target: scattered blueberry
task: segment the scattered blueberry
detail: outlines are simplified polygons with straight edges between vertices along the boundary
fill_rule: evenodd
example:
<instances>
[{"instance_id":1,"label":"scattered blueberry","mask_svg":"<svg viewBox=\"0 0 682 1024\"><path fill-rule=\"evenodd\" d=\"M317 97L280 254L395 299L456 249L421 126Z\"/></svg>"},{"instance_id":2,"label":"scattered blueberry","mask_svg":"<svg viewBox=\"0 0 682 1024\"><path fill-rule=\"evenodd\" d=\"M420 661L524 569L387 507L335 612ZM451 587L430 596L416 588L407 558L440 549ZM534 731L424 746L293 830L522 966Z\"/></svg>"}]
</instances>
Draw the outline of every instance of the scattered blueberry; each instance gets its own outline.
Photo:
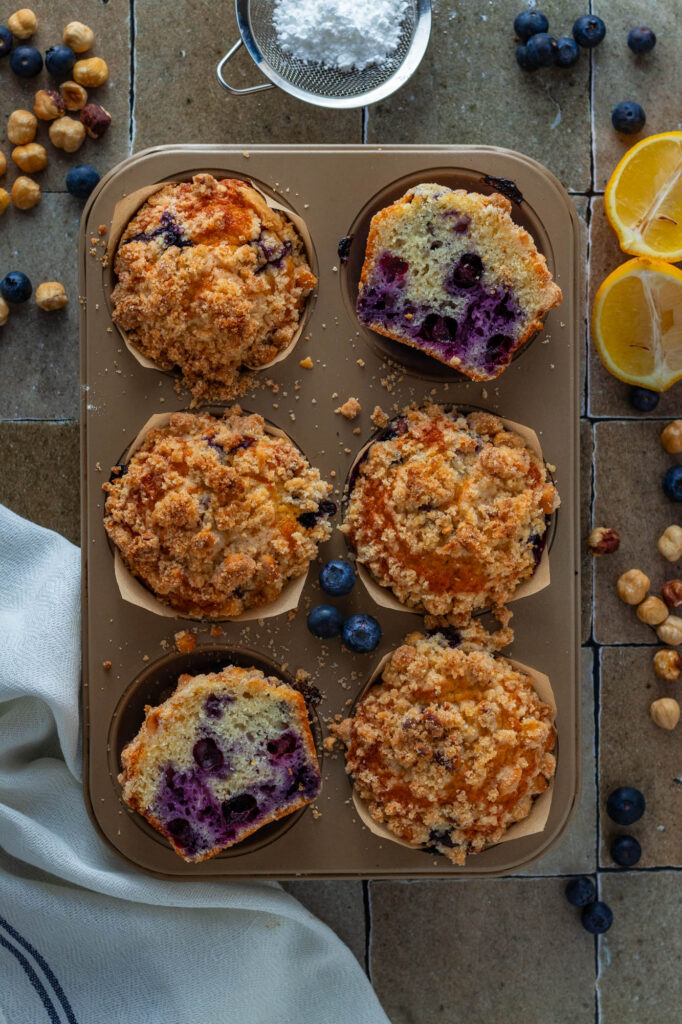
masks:
<instances>
[{"instance_id":1,"label":"scattered blueberry","mask_svg":"<svg viewBox=\"0 0 682 1024\"><path fill-rule=\"evenodd\" d=\"M20 77L29 78L36 76L42 70L43 64L43 59L41 54L35 47L29 46L21 46L13 50L10 57L10 66L12 71Z\"/></svg>"},{"instance_id":2,"label":"scattered blueberry","mask_svg":"<svg viewBox=\"0 0 682 1024\"><path fill-rule=\"evenodd\" d=\"M627 44L633 53L640 55L651 51L654 47L656 43L656 36L652 29L644 26L639 26L631 29L628 34L627 39Z\"/></svg>"},{"instance_id":3,"label":"scattered blueberry","mask_svg":"<svg viewBox=\"0 0 682 1024\"><path fill-rule=\"evenodd\" d=\"M557 42L555 38L543 32L532 35L526 44L526 50L527 54L531 60L536 62L538 66L545 67L551 66L555 61L555 57L557 49Z\"/></svg>"},{"instance_id":4,"label":"scattered blueberry","mask_svg":"<svg viewBox=\"0 0 682 1024\"><path fill-rule=\"evenodd\" d=\"M607 800L607 812L613 821L620 825L630 825L641 818L645 810L645 799L642 793L634 787L622 786L612 791Z\"/></svg>"},{"instance_id":5,"label":"scattered blueberry","mask_svg":"<svg viewBox=\"0 0 682 1024\"><path fill-rule=\"evenodd\" d=\"M352 565L347 561L340 559L336 559L325 564L320 571L319 580L321 588L327 593L333 596L341 596L350 592L355 582L355 575Z\"/></svg>"},{"instance_id":6,"label":"scattered blueberry","mask_svg":"<svg viewBox=\"0 0 682 1024\"><path fill-rule=\"evenodd\" d=\"M676 465L668 469L663 477L662 484L663 490L667 498L673 501L682 502L682 465Z\"/></svg>"},{"instance_id":7,"label":"scattered blueberry","mask_svg":"<svg viewBox=\"0 0 682 1024\"><path fill-rule=\"evenodd\" d=\"M543 33L547 31L549 23L545 14L536 10L527 10L518 14L514 20L514 32L523 43L533 35L537 33Z\"/></svg>"},{"instance_id":8,"label":"scattered blueberry","mask_svg":"<svg viewBox=\"0 0 682 1024\"><path fill-rule=\"evenodd\" d=\"M0 26L0 58L8 56L12 48L13 37L11 31L5 26Z\"/></svg>"},{"instance_id":9,"label":"scattered blueberry","mask_svg":"<svg viewBox=\"0 0 682 1024\"><path fill-rule=\"evenodd\" d=\"M48 72L55 77L65 77L69 75L76 61L76 56L74 52L70 47L63 45L57 45L48 48L45 55L45 65Z\"/></svg>"},{"instance_id":10,"label":"scattered blueberry","mask_svg":"<svg viewBox=\"0 0 682 1024\"><path fill-rule=\"evenodd\" d=\"M624 867L631 867L638 863L641 857L641 845L635 837L628 835L621 835L614 838L611 843L610 850L611 856L615 863Z\"/></svg>"},{"instance_id":11,"label":"scattered blueberry","mask_svg":"<svg viewBox=\"0 0 682 1024\"><path fill-rule=\"evenodd\" d=\"M589 877L583 876L571 879L568 883L565 890L566 897L573 906L583 907L595 901L596 897L596 888L592 880Z\"/></svg>"},{"instance_id":12,"label":"scattered blueberry","mask_svg":"<svg viewBox=\"0 0 682 1024\"><path fill-rule=\"evenodd\" d=\"M585 48L592 48L598 45L603 39L606 32L606 28L604 22L598 17L594 15L584 15L577 19L574 24L572 31L575 41L581 46Z\"/></svg>"},{"instance_id":13,"label":"scattered blueberry","mask_svg":"<svg viewBox=\"0 0 682 1024\"><path fill-rule=\"evenodd\" d=\"M630 404L637 410L641 412L649 412L656 408L659 402L660 396L658 392L636 386L631 388L629 395Z\"/></svg>"},{"instance_id":14,"label":"scattered blueberry","mask_svg":"<svg viewBox=\"0 0 682 1024\"><path fill-rule=\"evenodd\" d=\"M625 101L618 104L612 111L611 118L613 126L617 131L626 134L634 134L638 132L643 128L646 121L646 115L644 110L638 103L631 101Z\"/></svg>"},{"instance_id":15,"label":"scattered blueberry","mask_svg":"<svg viewBox=\"0 0 682 1024\"><path fill-rule=\"evenodd\" d=\"M373 651L378 645L381 639L381 628L379 623L373 616L366 614L354 614L343 622L342 638L345 646L355 653L367 653Z\"/></svg>"},{"instance_id":16,"label":"scattered blueberry","mask_svg":"<svg viewBox=\"0 0 682 1024\"><path fill-rule=\"evenodd\" d=\"M87 198L101 179L95 168L90 165L85 164L76 166L69 170L66 177L66 186L69 193L78 198Z\"/></svg>"},{"instance_id":17,"label":"scattered blueberry","mask_svg":"<svg viewBox=\"0 0 682 1024\"><path fill-rule=\"evenodd\" d=\"M584 907L581 916L581 920L584 928L589 932L593 934L601 934L607 931L611 927L613 920L613 914L609 906L600 901L596 901Z\"/></svg>"},{"instance_id":18,"label":"scattered blueberry","mask_svg":"<svg viewBox=\"0 0 682 1024\"><path fill-rule=\"evenodd\" d=\"M575 40L569 37L561 37L557 39L557 45L555 58L555 62L557 66L564 68L572 67L578 62L580 54L579 48Z\"/></svg>"},{"instance_id":19,"label":"scattered blueberry","mask_svg":"<svg viewBox=\"0 0 682 1024\"><path fill-rule=\"evenodd\" d=\"M321 604L311 609L307 619L308 628L313 635L320 638L330 638L339 635L342 629L344 622L341 612L333 606Z\"/></svg>"},{"instance_id":20,"label":"scattered blueberry","mask_svg":"<svg viewBox=\"0 0 682 1024\"><path fill-rule=\"evenodd\" d=\"M16 303L21 303L27 301L30 297L32 293L32 285L29 278L23 273L19 271L10 271L0 282L0 293L7 302Z\"/></svg>"},{"instance_id":21,"label":"scattered blueberry","mask_svg":"<svg viewBox=\"0 0 682 1024\"><path fill-rule=\"evenodd\" d=\"M516 59L517 63L522 70L529 71L533 71L537 70L539 66L534 59L531 59L526 46L520 43L516 48Z\"/></svg>"}]
</instances>

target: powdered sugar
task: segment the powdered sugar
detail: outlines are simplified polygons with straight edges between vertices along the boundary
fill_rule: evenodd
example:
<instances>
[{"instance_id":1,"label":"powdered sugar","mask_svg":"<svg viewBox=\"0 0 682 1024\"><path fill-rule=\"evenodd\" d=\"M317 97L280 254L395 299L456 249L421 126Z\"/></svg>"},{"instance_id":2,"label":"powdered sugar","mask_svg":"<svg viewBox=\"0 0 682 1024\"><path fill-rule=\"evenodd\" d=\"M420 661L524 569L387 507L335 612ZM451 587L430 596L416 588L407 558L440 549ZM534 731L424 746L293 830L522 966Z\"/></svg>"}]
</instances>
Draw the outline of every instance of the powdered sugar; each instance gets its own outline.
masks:
<instances>
[{"instance_id":1,"label":"powdered sugar","mask_svg":"<svg viewBox=\"0 0 682 1024\"><path fill-rule=\"evenodd\" d=\"M362 70L368 66L383 63L396 48L400 39L401 27L408 5L408 0L304 0L275 0L273 20L278 42L283 51L300 60L321 64L345 71Z\"/></svg>"}]
</instances>

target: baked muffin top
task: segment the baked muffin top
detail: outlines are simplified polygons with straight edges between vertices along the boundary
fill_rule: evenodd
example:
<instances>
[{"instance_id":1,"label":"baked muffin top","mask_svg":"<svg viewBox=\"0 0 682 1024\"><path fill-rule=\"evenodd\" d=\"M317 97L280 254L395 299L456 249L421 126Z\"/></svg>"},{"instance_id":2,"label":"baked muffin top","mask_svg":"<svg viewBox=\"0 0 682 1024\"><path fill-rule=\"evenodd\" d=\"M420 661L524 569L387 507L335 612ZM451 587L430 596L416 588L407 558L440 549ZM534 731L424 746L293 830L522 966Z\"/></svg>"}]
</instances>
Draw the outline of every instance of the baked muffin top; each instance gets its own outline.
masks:
<instances>
[{"instance_id":1,"label":"baked muffin top","mask_svg":"<svg viewBox=\"0 0 682 1024\"><path fill-rule=\"evenodd\" d=\"M552 709L538 697L531 678L502 658L482 649L457 647L441 634L430 636L414 633L392 654L379 679L360 700L353 716L331 729L346 745L346 766L359 796L365 802L372 817L404 841L433 848L456 864L463 864L467 855L499 842L510 825L528 816L535 796L546 790L555 770L555 732L551 721Z\"/></svg>"},{"instance_id":2,"label":"baked muffin top","mask_svg":"<svg viewBox=\"0 0 682 1024\"><path fill-rule=\"evenodd\" d=\"M436 405L409 409L378 436L356 467L342 528L360 560L379 584L391 589L399 601L417 610L460 624L478 610L500 606L535 570L545 543L546 519L558 499L544 464L518 433L506 429L499 418L486 412L450 413Z\"/></svg>"},{"instance_id":3,"label":"baked muffin top","mask_svg":"<svg viewBox=\"0 0 682 1024\"><path fill-rule=\"evenodd\" d=\"M289 439L266 433L264 420L235 406L220 419L208 414L172 413L168 426L152 430L119 475L106 484L105 529L129 568L155 595L178 612L193 617L230 618L276 599L287 581L304 573L317 553L319 543L329 538L336 505L327 498L331 488Z\"/></svg>"},{"instance_id":4,"label":"baked muffin top","mask_svg":"<svg viewBox=\"0 0 682 1024\"><path fill-rule=\"evenodd\" d=\"M118 281L112 292L113 319L136 348L163 369L179 368L183 382L198 397L232 397L240 366L259 367L268 362L291 342L299 325L305 299L316 284L299 234L285 215L270 208L261 195L246 182L236 179L218 181L208 174L198 174L191 181L170 183L152 195L136 213L121 236L113 265Z\"/></svg>"}]
</instances>

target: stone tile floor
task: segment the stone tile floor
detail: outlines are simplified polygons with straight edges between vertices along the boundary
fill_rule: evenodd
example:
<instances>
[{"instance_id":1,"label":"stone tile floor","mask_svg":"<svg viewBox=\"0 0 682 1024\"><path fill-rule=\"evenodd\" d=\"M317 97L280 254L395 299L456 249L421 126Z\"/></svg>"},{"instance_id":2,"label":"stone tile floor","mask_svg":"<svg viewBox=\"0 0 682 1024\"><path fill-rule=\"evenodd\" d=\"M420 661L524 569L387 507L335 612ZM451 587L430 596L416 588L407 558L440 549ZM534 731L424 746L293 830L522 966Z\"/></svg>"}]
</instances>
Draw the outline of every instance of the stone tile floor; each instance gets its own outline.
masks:
<instances>
[{"instance_id":1,"label":"stone tile floor","mask_svg":"<svg viewBox=\"0 0 682 1024\"><path fill-rule=\"evenodd\" d=\"M615 526L622 535L621 551L611 559L583 559L584 786L578 811L560 845L520 876L486 881L294 883L287 888L342 936L369 973L394 1024L496 1024L530 1020L550 1024L599 1021L609 1024L677 1023L682 997L676 953L682 940L681 841L682 769L679 735L657 731L645 714L650 700L672 690L652 673L653 636L613 594L618 573L637 562L657 585L672 568L655 552L655 537L676 515L657 484L669 462L656 438L666 418L682 412L678 385L648 417L634 412L627 402L627 388L607 375L589 345L583 399L583 536L593 522ZM0 336L0 501L78 540L78 357L75 244L80 206L64 190L64 174L73 163L91 161L103 172L130 152L163 142L472 142L518 147L548 165L570 190L585 225L584 251L589 295L623 258L604 218L602 193L610 172L627 145L610 127L609 110L620 99L638 99L648 112L645 134L682 127L676 67L682 32L676 1L592 0L592 8L607 21L607 40L569 72L523 75L514 64L511 21L526 0L434 0L434 24L430 50L414 79L393 98L369 110L337 114L315 110L273 91L238 100L226 96L215 81L214 64L237 36L230 4L217 7L206 0L179 0L170 7L155 0L54 0L33 5L42 21L36 43L43 48L58 39L63 24L77 16L95 29L98 52L110 61L111 81L95 96L115 117L107 140L99 144L88 140L76 158L49 149L50 167L42 174L43 202L30 214L8 209L0 227L1 268L24 267L34 280L61 278L72 298L67 311L47 316L34 307L15 311ZM632 829L643 845L643 859L635 871L615 870L607 849L612 829L603 811L606 793L621 781L636 784L647 796L648 812ZM581 929L577 914L562 898L566 874L595 874L602 896L614 907L615 924L605 937L595 940ZM4 61L0 68L3 122L15 106L29 105L34 83L18 83ZM645 18L658 33L659 44L651 56L635 59L625 47L625 31ZM568 34L574 18L588 8L581 0L550 0L542 5L556 34ZM234 66L235 84L255 83L259 76L243 54ZM7 188L15 173L10 168L0 183ZM9 155L3 128L0 147Z\"/></svg>"}]
</instances>

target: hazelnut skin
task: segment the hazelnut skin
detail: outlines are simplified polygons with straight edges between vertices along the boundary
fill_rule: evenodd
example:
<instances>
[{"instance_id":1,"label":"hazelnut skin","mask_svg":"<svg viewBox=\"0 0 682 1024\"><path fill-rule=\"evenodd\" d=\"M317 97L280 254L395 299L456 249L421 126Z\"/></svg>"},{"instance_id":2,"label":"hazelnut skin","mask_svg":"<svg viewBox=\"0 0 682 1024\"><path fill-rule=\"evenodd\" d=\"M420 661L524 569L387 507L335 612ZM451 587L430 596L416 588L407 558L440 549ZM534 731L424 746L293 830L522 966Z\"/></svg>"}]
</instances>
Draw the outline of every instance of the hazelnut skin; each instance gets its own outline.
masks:
<instances>
[{"instance_id":1,"label":"hazelnut skin","mask_svg":"<svg viewBox=\"0 0 682 1024\"><path fill-rule=\"evenodd\" d=\"M666 451L673 454L677 454L682 452L682 419L677 419L666 425L661 434L661 441L663 446Z\"/></svg>"},{"instance_id":2,"label":"hazelnut skin","mask_svg":"<svg viewBox=\"0 0 682 1024\"><path fill-rule=\"evenodd\" d=\"M656 651L653 661L655 674L666 681L674 682L678 680L682 674L682 659L678 651L667 649Z\"/></svg>"},{"instance_id":3,"label":"hazelnut skin","mask_svg":"<svg viewBox=\"0 0 682 1024\"><path fill-rule=\"evenodd\" d=\"M88 87L96 87L105 83L108 77L108 66L102 58L96 57L88 59L77 61L73 68L73 78L79 84Z\"/></svg>"},{"instance_id":4,"label":"hazelnut skin","mask_svg":"<svg viewBox=\"0 0 682 1024\"><path fill-rule=\"evenodd\" d=\"M9 307L7 303L4 298L0 296L0 326L4 325L7 321L9 314Z\"/></svg>"},{"instance_id":5,"label":"hazelnut skin","mask_svg":"<svg viewBox=\"0 0 682 1024\"><path fill-rule=\"evenodd\" d=\"M41 196L41 192L39 184L26 176L19 176L14 181L11 192L12 203L19 209L24 210L28 210L36 206L40 202Z\"/></svg>"},{"instance_id":6,"label":"hazelnut skin","mask_svg":"<svg viewBox=\"0 0 682 1024\"><path fill-rule=\"evenodd\" d=\"M657 542L657 546L660 553L670 562L674 562L682 557L682 528L678 525L671 525L666 529Z\"/></svg>"},{"instance_id":7,"label":"hazelnut skin","mask_svg":"<svg viewBox=\"0 0 682 1024\"><path fill-rule=\"evenodd\" d=\"M80 110L87 103L88 97L87 92L84 87L73 81L64 82L60 87L60 92L63 98L67 110L72 111Z\"/></svg>"},{"instance_id":8,"label":"hazelnut skin","mask_svg":"<svg viewBox=\"0 0 682 1024\"><path fill-rule=\"evenodd\" d=\"M682 643L682 618L674 615L669 615L667 619L656 628L657 635L661 642L671 646L676 646Z\"/></svg>"},{"instance_id":9,"label":"hazelnut skin","mask_svg":"<svg viewBox=\"0 0 682 1024\"><path fill-rule=\"evenodd\" d=\"M15 37L22 40L26 40L32 37L35 33L38 26L38 22L35 13L29 9L20 9L10 16L7 23L10 30Z\"/></svg>"},{"instance_id":10,"label":"hazelnut skin","mask_svg":"<svg viewBox=\"0 0 682 1024\"><path fill-rule=\"evenodd\" d=\"M677 608L682 602L682 580L677 579L666 582L662 588L662 597L669 609Z\"/></svg>"},{"instance_id":11,"label":"hazelnut skin","mask_svg":"<svg viewBox=\"0 0 682 1024\"><path fill-rule=\"evenodd\" d=\"M111 116L104 108L95 103L87 103L80 112L80 118L89 137L97 139L103 136L107 130L111 122Z\"/></svg>"},{"instance_id":12,"label":"hazelnut skin","mask_svg":"<svg viewBox=\"0 0 682 1024\"><path fill-rule=\"evenodd\" d=\"M92 46L94 39L94 33L89 27L78 21L74 21L69 23L65 28L63 34L63 43L70 48L76 53L81 53L86 51Z\"/></svg>"},{"instance_id":13,"label":"hazelnut skin","mask_svg":"<svg viewBox=\"0 0 682 1024\"><path fill-rule=\"evenodd\" d=\"M636 610L637 617L646 624L654 626L659 625L667 619L669 614L668 609L664 602L659 598L649 594L638 606Z\"/></svg>"},{"instance_id":14,"label":"hazelnut skin","mask_svg":"<svg viewBox=\"0 0 682 1024\"><path fill-rule=\"evenodd\" d=\"M79 149L85 138L85 129L81 122L68 117L63 117L51 122L49 130L49 136L51 141L55 147L70 153Z\"/></svg>"},{"instance_id":15,"label":"hazelnut skin","mask_svg":"<svg viewBox=\"0 0 682 1024\"><path fill-rule=\"evenodd\" d=\"M10 194L4 189L0 189L0 214L4 213L10 203Z\"/></svg>"},{"instance_id":16,"label":"hazelnut skin","mask_svg":"<svg viewBox=\"0 0 682 1024\"><path fill-rule=\"evenodd\" d=\"M637 569L631 569L620 576L617 582L617 589L619 597L626 603L632 605L638 605L643 601L650 587L650 580L644 573Z\"/></svg>"},{"instance_id":17,"label":"hazelnut skin","mask_svg":"<svg viewBox=\"0 0 682 1024\"><path fill-rule=\"evenodd\" d=\"M43 170L47 165L47 154L45 148L39 144L34 142L26 145L15 147L12 153L12 158L16 165L23 171L30 173L34 173Z\"/></svg>"},{"instance_id":18,"label":"hazelnut skin","mask_svg":"<svg viewBox=\"0 0 682 1024\"><path fill-rule=\"evenodd\" d=\"M5 155L0 150L0 175L3 175L5 172L7 167L7 163Z\"/></svg>"},{"instance_id":19,"label":"hazelnut skin","mask_svg":"<svg viewBox=\"0 0 682 1024\"><path fill-rule=\"evenodd\" d=\"M588 540L588 548L593 555L609 554L614 552L618 549L620 542L619 534L613 528L597 527L590 534Z\"/></svg>"},{"instance_id":20,"label":"hazelnut skin","mask_svg":"<svg viewBox=\"0 0 682 1024\"><path fill-rule=\"evenodd\" d=\"M673 730L678 724L680 717L680 707L677 701L672 698L660 698L652 703L650 707L650 715L654 723L661 728L668 730Z\"/></svg>"},{"instance_id":21,"label":"hazelnut skin","mask_svg":"<svg viewBox=\"0 0 682 1024\"><path fill-rule=\"evenodd\" d=\"M62 308L67 304L68 300L65 290L62 284L58 282L43 282L37 288L35 297L37 306L42 309L48 311L54 311Z\"/></svg>"},{"instance_id":22,"label":"hazelnut skin","mask_svg":"<svg viewBox=\"0 0 682 1024\"><path fill-rule=\"evenodd\" d=\"M23 145L33 141L35 137L37 128L37 120L34 114L27 110L19 109L12 112L8 120L7 129L7 135L9 140L15 145Z\"/></svg>"},{"instance_id":23,"label":"hazelnut skin","mask_svg":"<svg viewBox=\"0 0 682 1024\"><path fill-rule=\"evenodd\" d=\"M55 90L41 89L36 93L34 102L33 111L36 117L42 120L52 120L64 115L65 109L65 103L63 97Z\"/></svg>"}]
</instances>

